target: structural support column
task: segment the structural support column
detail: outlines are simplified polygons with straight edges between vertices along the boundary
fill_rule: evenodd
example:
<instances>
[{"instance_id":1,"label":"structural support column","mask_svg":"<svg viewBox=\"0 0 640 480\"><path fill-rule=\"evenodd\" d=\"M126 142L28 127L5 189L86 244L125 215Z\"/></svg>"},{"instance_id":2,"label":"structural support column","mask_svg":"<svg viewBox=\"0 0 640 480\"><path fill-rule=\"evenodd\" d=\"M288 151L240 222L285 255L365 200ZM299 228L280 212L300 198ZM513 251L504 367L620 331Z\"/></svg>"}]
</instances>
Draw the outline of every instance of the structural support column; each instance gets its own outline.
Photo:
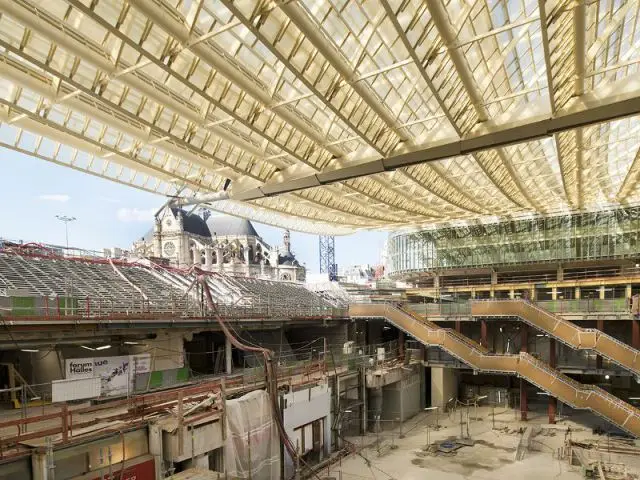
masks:
<instances>
[{"instance_id":1,"label":"structural support column","mask_svg":"<svg viewBox=\"0 0 640 480\"><path fill-rule=\"evenodd\" d=\"M574 293L575 299L579 300L581 297L581 291L580 287L575 287L575 291Z\"/></svg>"},{"instance_id":2,"label":"structural support column","mask_svg":"<svg viewBox=\"0 0 640 480\"><path fill-rule=\"evenodd\" d=\"M526 389L527 385L526 381L522 378L520 378L520 405L521 421L527 421L527 413L528 409L527 400L527 394ZM523 323L521 326L521 352L527 352L528 348L528 325Z\"/></svg>"},{"instance_id":3,"label":"structural support column","mask_svg":"<svg viewBox=\"0 0 640 480\"><path fill-rule=\"evenodd\" d=\"M229 339L225 335L225 370L227 374L231 374L232 372L232 345Z\"/></svg>"},{"instance_id":4,"label":"structural support column","mask_svg":"<svg viewBox=\"0 0 640 480\"><path fill-rule=\"evenodd\" d=\"M158 480L164 479L163 456L163 444L162 429L159 425L154 423L149 425L148 429L149 433L149 452L154 458L155 478Z\"/></svg>"},{"instance_id":5,"label":"structural support column","mask_svg":"<svg viewBox=\"0 0 640 480\"><path fill-rule=\"evenodd\" d=\"M552 287L551 296L553 301L557 300L557 287L553 286L555 287Z\"/></svg>"},{"instance_id":6,"label":"structural support column","mask_svg":"<svg viewBox=\"0 0 640 480\"><path fill-rule=\"evenodd\" d=\"M398 341L398 348L399 358L404 361L405 355L405 332L401 330L399 330Z\"/></svg>"},{"instance_id":7,"label":"structural support column","mask_svg":"<svg viewBox=\"0 0 640 480\"><path fill-rule=\"evenodd\" d=\"M640 349L640 320L639 320L635 318L631 320L632 326L632 347L636 349Z\"/></svg>"},{"instance_id":8,"label":"structural support column","mask_svg":"<svg viewBox=\"0 0 640 480\"><path fill-rule=\"evenodd\" d=\"M31 458L32 468L32 474L31 478L34 480L48 480L51 476L49 470L49 468L47 456L46 449L42 448L38 448L33 451Z\"/></svg>"},{"instance_id":9,"label":"structural support column","mask_svg":"<svg viewBox=\"0 0 640 480\"><path fill-rule=\"evenodd\" d=\"M606 290L604 285L601 285L599 289L599 298L600 300L604 300L605 298Z\"/></svg>"},{"instance_id":10,"label":"structural support column","mask_svg":"<svg viewBox=\"0 0 640 480\"><path fill-rule=\"evenodd\" d=\"M562 266L558 266L557 271L557 281L563 281L564 279L564 273L563 268Z\"/></svg>"},{"instance_id":11,"label":"structural support column","mask_svg":"<svg viewBox=\"0 0 640 480\"><path fill-rule=\"evenodd\" d=\"M509 298L511 299L515 299L515 291L516 290L512 289L509 292Z\"/></svg>"},{"instance_id":12,"label":"structural support column","mask_svg":"<svg viewBox=\"0 0 640 480\"><path fill-rule=\"evenodd\" d=\"M455 328L456 332L461 333L461 322L460 320L456 320L455 323Z\"/></svg>"},{"instance_id":13,"label":"structural support column","mask_svg":"<svg viewBox=\"0 0 640 480\"><path fill-rule=\"evenodd\" d=\"M482 319L480 325L481 334L480 337L480 343L483 347L487 348L488 347L487 334L487 324L485 319Z\"/></svg>"},{"instance_id":14,"label":"structural support column","mask_svg":"<svg viewBox=\"0 0 640 480\"><path fill-rule=\"evenodd\" d=\"M596 357L596 369L600 370L601 369L603 368L602 356L598 355ZM599 331L604 332L604 323L603 319L599 319L598 318L596 327Z\"/></svg>"},{"instance_id":15,"label":"structural support column","mask_svg":"<svg viewBox=\"0 0 640 480\"><path fill-rule=\"evenodd\" d=\"M556 422L557 402L557 398L549 395L548 410L548 418L549 424L555 424ZM556 349L557 347L555 339L550 337L549 340L549 366L555 369L557 365L557 354Z\"/></svg>"}]
</instances>

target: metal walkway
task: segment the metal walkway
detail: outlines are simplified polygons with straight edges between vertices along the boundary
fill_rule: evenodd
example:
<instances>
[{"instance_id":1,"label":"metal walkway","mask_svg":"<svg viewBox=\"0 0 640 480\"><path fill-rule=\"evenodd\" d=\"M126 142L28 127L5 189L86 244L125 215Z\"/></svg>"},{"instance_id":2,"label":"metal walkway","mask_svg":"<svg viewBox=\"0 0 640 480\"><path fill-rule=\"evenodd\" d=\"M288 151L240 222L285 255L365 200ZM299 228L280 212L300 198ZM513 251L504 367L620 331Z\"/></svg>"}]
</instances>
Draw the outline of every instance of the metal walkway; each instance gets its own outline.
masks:
<instances>
[{"instance_id":1,"label":"metal walkway","mask_svg":"<svg viewBox=\"0 0 640 480\"><path fill-rule=\"evenodd\" d=\"M492 301L474 301L471 306L471 315L477 317L518 317L530 325L543 331L572 348L579 349L591 350L640 376L640 351L616 339L597 329L582 328L569 321L534 304L523 300L491 300Z\"/></svg>"},{"instance_id":2,"label":"metal walkway","mask_svg":"<svg viewBox=\"0 0 640 480\"><path fill-rule=\"evenodd\" d=\"M480 371L507 374L515 374L523 378L576 409L588 409L635 436L640 438L640 410L615 397L597 386L582 384L557 371L545 363L524 352L514 355L492 355L472 340L450 329L445 329L393 306L384 304L351 304L349 313L352 318L362 317L367 318L383 318L428 346L439 346L463 362Z\"/></svg>"}]
</instances>

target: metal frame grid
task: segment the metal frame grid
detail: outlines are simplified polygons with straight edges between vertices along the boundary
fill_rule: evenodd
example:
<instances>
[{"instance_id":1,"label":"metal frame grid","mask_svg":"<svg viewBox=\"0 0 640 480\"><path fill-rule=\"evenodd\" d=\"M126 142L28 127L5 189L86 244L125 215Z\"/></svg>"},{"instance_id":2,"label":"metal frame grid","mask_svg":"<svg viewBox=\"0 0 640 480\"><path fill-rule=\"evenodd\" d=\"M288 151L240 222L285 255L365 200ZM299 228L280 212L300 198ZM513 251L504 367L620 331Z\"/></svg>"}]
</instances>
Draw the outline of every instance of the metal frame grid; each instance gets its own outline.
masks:
<instances>
[{"instance_id":1,"label":"metal frame grid","mask_svg":"<svg viewBox=\"0 0 640 480\"><path fill-rule=\"evenodd\" d=\"M0 146L148 191L182 196L223 212L314 233L342 234L361 229L416 227L480 217L562 213L638 203L640 90L638 85L640 57L639 2L551 0L344 0L275 2L267 0L0 0ZM214 198L228 181L231 188Z\"/></svg>"}]
</instances>

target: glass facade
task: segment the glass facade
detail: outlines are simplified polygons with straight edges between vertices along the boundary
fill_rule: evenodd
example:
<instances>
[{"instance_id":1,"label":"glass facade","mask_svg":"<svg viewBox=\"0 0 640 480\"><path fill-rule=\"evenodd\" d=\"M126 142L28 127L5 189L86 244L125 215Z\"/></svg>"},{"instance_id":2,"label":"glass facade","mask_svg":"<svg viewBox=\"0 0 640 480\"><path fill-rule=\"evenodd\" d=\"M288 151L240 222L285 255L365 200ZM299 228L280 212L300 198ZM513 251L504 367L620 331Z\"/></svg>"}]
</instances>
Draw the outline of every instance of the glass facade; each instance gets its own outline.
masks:
<instances>
[{"instance_id":1,"label":"glass facade","mask_svg":"<svg viewBox=\"0 0 640 480\"><path fill-rule=\"evenodd\" d=\"M439 228L417 232L392 234L388 243L388 270L391 275L421 271L531 263L640 257L640 207L622 209L598 212L589 212L562 216L542 217L456 227Z\"/></svg>"}]
</instances>

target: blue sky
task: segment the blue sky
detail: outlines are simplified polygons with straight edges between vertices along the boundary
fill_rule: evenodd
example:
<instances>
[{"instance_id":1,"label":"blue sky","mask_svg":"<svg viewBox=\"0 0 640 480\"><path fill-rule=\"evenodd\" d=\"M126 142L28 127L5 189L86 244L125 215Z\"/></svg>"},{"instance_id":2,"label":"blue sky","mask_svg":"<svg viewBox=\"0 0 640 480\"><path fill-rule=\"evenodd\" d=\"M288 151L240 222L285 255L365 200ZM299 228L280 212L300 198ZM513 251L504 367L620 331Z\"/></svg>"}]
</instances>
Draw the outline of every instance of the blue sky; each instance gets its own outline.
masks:
<instances>
[{"instance_id":1,"label":"blue sky","mask_svg":"<svg viewBox=\"0 0 640 480\"><path fill-rule=\"evenodd\" d=\"M141 236L152 227L153 213L166 201L165 197L152 194L69 169L5 149L0 148L0 196L3 206L0 210L0 237L14 240L35 241L64 245L65 239L64 225L54 217L60 215L75 216L77 220L69 225L70 245L82 248L100 250L105 247L130 247L132 241ZM340 266L367 263L374 264L379 262L381 250L388 234L383 232L362 232L351 235L336 237L336 261ZM311 273L318 272L318 237L313 235L292 232L292 243L293 249L300 261L306 264ZM282 229L255 223L256 230L268 244L277 245L281 243Z\"/></svg>"}]
</instances>

